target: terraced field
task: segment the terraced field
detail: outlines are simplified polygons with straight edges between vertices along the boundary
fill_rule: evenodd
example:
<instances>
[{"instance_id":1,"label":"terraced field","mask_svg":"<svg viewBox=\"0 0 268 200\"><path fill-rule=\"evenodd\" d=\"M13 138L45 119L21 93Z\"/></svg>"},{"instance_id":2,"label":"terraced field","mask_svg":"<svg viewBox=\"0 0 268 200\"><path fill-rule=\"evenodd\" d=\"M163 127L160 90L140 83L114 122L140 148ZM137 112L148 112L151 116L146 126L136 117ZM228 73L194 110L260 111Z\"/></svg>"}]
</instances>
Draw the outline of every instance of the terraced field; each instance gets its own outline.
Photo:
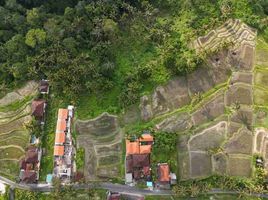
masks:
<instances>
[{"instance_id":1,"label":"terraced field","mask_svg":"<svg viewBox=\"0 0 268 200\"><path fill-rule=\"evenodd\" d=\"M121 159L122 151L122 132L119 126L117 117L106 113L105 113L94 119L85 121L78 120L75 125L77 133L77 143L78 147L85 149L85 160L84 173L86 178L91 181L107 179L114 178L120 178L122 157Z\"/></svg>"},{"instance_id":2,"label":"terraced field","mask_svg":"<svg viewBox=\"0 0 268 200\"><path fill-rule=\"evenodd\" d=\"M195 48L200 52L206 52L209 56L205 65L186 77L179 77L172 80L166 85L157 87L152 96L144 96L141 100L141 118L146 121L152 119L157 123L155 128L168 132L180 132L178 148L178 165L179 176L181 180L196 178L203 178L215 174L225 174L235 176L251 177L254 170L252 163L253 155L257 153L256 148L262 153L266 152L264 136L260 137L262 143L261 147L256 147L255 114L256 109L261 110L263 119L263 123L268 122L267 113L263 114L263 109L267 103L265 84L268 79L264 73L258 73L261 69L263 72L266 68L260 68L259 65L265 66L266 62L263 58L266 46L262 43L262 51L258 41L256 60L256 70L254 66L257 32L238 20L228 20L224 25L193 42ZM223 44L228 42L228 46Z\"/></svg>"},{"instance_id":3,"label":"terraced field","mask_svg":"<svg viewBox=\"0 0 268 200\"><path fill-rule=\"evenodd\" d=\"M25 150L29 142L30 133L26 130L25 125L27 123L31 120L31 109L30 104L32 99L36 94L37 88L37 84L34 82L28 82L25 86L21 88L16 91L9 93L0 100L0 167L0 175L5 176L9 178L14 179L18 176L19 170L19 160L24 156Z\"/></svg>"}]
</instances>

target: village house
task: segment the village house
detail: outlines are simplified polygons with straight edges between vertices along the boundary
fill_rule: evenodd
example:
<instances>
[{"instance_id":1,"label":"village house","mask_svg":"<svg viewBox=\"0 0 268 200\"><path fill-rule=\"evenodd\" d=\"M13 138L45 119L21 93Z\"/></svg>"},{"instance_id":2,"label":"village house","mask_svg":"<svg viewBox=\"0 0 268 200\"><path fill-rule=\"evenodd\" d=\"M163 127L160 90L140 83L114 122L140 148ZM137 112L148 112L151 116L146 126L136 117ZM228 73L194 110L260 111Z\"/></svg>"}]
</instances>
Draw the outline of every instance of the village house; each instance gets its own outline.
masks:
<instances>
[{"instance_id":1,"label":"village house","mask_svg":"<svg viewBox=\"0 0 268 200\"><path fill-rule=\"evenodd\" d=\"M174 184L176 184L176 175L173 173L171 173L169 165L166 163L158 163L157 168L157 181L156 186L157 188L166 189L170 189L170 186Z\"/></svg>"},{"instance_id":2,"label":"village house","mask_svg":"<svg viewBox=\"0 0 268 200\"><path fill-rule=\"evenodd\" d=\"M126 179L126 184L131 184L134 182L141 180L145 180L151 182L151 174L150 159L150 155L152 147L153 141L153 136L148 133L142 135L139 139L136 139L132 141L128 140L126 140L126 174L125 181Z\"/></svg>"},{"instance_id":3,"label":"village house","mask_svg":"<svg viewBox=\"0 0 268 200\"><path fill-rule=\"evenodd\" d=\"M20 173L19 177L21 182L28 183L34 183L38 181L39 177L39 173L41 157L42 154L41 149L38 148L34 146L29 146L25 154L25 157L22 161L21 159L20 168Z\"/></svg>"},{"instance_id":4,"label":"village house","mask_svg":"<svg viewBox=\"0 0 268 200\"><path fill-rule=\"evenodd\" d=\"M44 80L44 79L40 81L39 88L39 92L42 94L49 94L49 81L48 80Z\"/></svg>"},{"instance_id":5,"label":"village house","mask_svg":"<svg viewBox=\"0 0 268 200\"><path fill-rule=\"evenodd\" d=\"M73 117L73 113L74 107L69 105L67 109L59 109L58 112L58 117L57 121L55 137L54 150L54 165L53 176L59 177L60 179L65 181L69 181L72 176L73 170L73 155L74 153L72 143L71 126Z\"/></svg>"},{"instance_id":6,"label":"village house","mask_svg":"<svg viewBox=\"0 0 268 200\"><path fill-rule=\"evenodd\" d=\"M32 103L31 107L32 111L32 116L34 116L34 117L39 123L43 125L45 122L45 112L47 104L45 100L41 99L36 99L38 100L33 100Z\"/></svg>"}]
</instances>

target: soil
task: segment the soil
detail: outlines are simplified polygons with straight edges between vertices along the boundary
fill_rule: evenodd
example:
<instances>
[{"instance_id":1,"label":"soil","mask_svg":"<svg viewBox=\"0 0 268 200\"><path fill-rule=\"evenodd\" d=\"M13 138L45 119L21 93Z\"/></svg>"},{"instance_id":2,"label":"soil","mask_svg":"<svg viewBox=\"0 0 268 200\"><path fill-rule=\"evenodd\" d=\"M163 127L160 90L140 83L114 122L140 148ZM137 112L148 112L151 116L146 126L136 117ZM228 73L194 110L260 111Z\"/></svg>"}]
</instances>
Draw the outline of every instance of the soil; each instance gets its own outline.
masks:
<instances>
[{"instance_id":1,"label":"soil","mask_svg":"<svg viewBox=\"0 0 268 200\"><path fill-rule=\"evenodd\" d=\"M75 126L77 133L77 146L85 149L85 162L84 173L87 180L94 181L102 179L114 178L120 176L120 170L119 166L121 161L122 147L122 134L117 117L104 112L103 114L96 118L91 120L83 121L80 120L76 121Z\"/></svg>"}]
</instances>

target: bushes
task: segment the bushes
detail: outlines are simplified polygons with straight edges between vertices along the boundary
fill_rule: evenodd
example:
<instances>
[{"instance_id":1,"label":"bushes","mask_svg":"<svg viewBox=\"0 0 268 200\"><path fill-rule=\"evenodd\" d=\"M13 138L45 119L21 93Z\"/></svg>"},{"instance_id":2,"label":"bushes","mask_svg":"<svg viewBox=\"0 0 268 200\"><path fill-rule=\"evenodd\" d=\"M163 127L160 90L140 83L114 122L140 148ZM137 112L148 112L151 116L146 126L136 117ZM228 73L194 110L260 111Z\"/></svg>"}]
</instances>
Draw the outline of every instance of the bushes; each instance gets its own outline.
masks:
<instances>
[{"instance_id":1,"label":"bushes","mask_svg":"<svg viewBox=\"0 0 268 200\"><path fill-rule=\"evenodd\" d=\"M85 149L83 148L78 148L77 150L76 157L76 161L77 169L79 170L83 170L84 166L85 154Z\"/></svg>"},{"instance_id":2,"label":"bushes","mask_svg":"<svg viewBox=\"0 0 268 200\"><path fill-rule=\"evenodd\" d=\"M213 188L218 188L224 190L230 190L236 192L237 192L241 195L246 194L244 195L255 193L263 193L267 191L264 188L265 181L264 180L264 174L262 173L261 172L259 178L248 179L246 178L231 177L227 176L214 175L208 178L200 180L196 180L182 181L178 183L174 188L173 186L173 191L176 195L177 196L189 196L193 197L202 194L206 193ZM262 177L260 180L260 176Z\"/></svg>"}]
</instances>

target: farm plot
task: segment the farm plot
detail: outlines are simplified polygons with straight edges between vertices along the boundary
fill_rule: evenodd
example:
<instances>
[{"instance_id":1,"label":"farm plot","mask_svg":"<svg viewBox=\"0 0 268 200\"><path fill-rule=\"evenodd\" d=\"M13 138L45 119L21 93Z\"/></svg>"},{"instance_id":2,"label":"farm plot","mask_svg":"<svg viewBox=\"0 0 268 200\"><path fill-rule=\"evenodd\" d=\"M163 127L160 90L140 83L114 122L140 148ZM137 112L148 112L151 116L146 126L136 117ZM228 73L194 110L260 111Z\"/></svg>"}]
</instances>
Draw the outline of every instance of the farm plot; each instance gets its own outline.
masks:
<instances>
[{"instance_id":1,"label":"farm plot","mask_svg":"<svg viewBox=\"0 0 268 200\"><path fill-rule=\"evenodd\" d=\"M228 51L224 50L217 53L209 58L208 62L215 68L220 65L225 66L230 66L232 72L225 85L220 86L220 90L225 92L215 95L210 93L198 105L194 105L194 111L188 112L191 117L193 126L184 131L186 135L179 137L178 153L179 161L179 176L181 180L196 178L203 178L215 174L249 177L252 175L252 160L255 146L253 129L255 120L253 106L256 101L256 90L258 95L257 102L264 104L267 102L262 91L267 80L265 74L257 73L261 69L256 70L257 79L254 75L253 65L255 50L255 44L256 32L237 20L231 20L218 29L212 31L206 36L199 38L194 44L198 51L219 48L221 41L226 40L235 41L235 45L231 47ZM196 84L203 80L196 77L187 80L190 87L191 82ZM259 113L258 120L266 121L266 113ZM260 84L257 90L253 82ZM176 116L172 115L172 121L176 121ZM209 78L207 82L213 82L213 79ZM229 29L233 30L231 35ZM206 86L203 82L202 88ZM163 125L164 121L158 124ZM208 91L207 87L204 92ZM263 152L266 150L258 150ZM169 120L165 119L166 123Z\"/></svg>"},{"instance_id":2,"label":"farm plot","mask_svg":"<svg viewBox=\"0 0 268 200\"><path fill-rule=\"evenodd\" d=\"M28 131L25 126L25 125L32 120L31 113L30 103L33 97L32 95L36 94L37 84L34 82L30 82L24 86L24 87L13 92L9 93L0 100L0 167L0 175L7 177L14 180L18 176L19 170L19 160L23 157L25 153L25 149L28 145L30 136Z\"/></svg>"},{"instance_id":3,"label":"farm plot","mask_svg":"<svg viewBox=\"0 0 268 200\"><path fill-rule=\"evenodd\" d=\"M100 116L92 120L84 121L78 120L75 125L76 130L77 134L77 144L79 148L85 148L85 159L84 174L87 180L92 181L96 180L100 180L120 177L121 164L122 152L122 135L121 130L119 126L117 117L105 113Z\"/></svg>"}]
</instances>

